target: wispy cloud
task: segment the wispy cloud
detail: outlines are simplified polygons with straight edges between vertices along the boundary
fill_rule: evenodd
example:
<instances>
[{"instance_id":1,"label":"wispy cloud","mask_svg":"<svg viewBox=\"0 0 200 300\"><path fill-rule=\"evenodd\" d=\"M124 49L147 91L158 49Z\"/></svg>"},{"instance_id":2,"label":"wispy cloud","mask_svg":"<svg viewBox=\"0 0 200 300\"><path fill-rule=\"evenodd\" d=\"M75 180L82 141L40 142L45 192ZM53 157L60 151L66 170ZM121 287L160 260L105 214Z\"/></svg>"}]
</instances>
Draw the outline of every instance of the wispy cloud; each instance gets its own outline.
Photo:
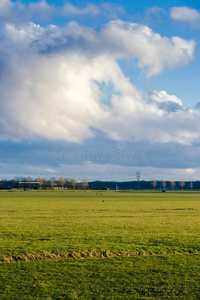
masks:
<instances>
[{"instance_id":1,"label":"wispy cloud","mask_svg":"<svg viewBox=\"0 0 200 300\"><path fill-rule=\"evenodd\" d=\"M149 8L145 11L145 16L143 20L144 23L147 24L153 24L157 23L156 24L161 22L163 18L163 17L168 15L168 13L165 9L158 6L153 6Z\"/></svg>"},{"instance_id":2,"label":"wispy cloud","mask_svg":"<svg viewBox=\"0 0 200 300\"><path fill-rule=\"evenodd\" d=\"M106 164L102 165L95 163L86 162L82 164L60 165L56 170L52 170L47 168L37 167L31 167L28 163L23 165L14 164L4 165L0 165L1 170L5 177L0 176L0 180L6 178L12 179L16 177L25 177L29 176L35 178L40 176L44 177L48 179L54 176L58 179L60 176L64 176L70 178L73 176L79 181L82 181L83 177L87 174L87 180L90 181L98 180L109 181L131 181L136 180L136 172L137 168L133 166L126 166L114 164ZM200 168L174 168L144 167L140 167L141 175L141 180L152 180L153 177L159 180L164 179L169 182L172 178L179 182L182 177L186 181L192 181L199 180L200 174Z\"/></svg>"},{"instance_id":3,"label":"wispy cloud","mask_svg":"<svg viewBox=\"0 0 200 300\"><path fill-rule=\"evenodd\" d=\"M11 0L1 0L0 5L0 22L4 21L15 22L22 20L25 21L29 20L30 21L35 19L40 20L47 19L53 17L74 17L72 18L81 17L92 17L90 18L103 17L109 19L113 18L117 18L125 13L123 8L117 4L111 3L104 3L97 5L91 4L89 3L83 6L76 6L69 2L67 2L62 5L58 5L48 4L46 0L42 0L38 2L30 2L28 5L21 1L12 2Z\"/></svg>"},{"instance_id":4,"label":"wispy cloud","mask_svg":"<svg viewBox=\"0 0 200 300\"><path fill-rule=\"evenodd\" d=\"M85 6L82 7L76 6L68 2L62 8L58 8L58 12L62 15L67 17L68 16L74 16L72 17L78 16L82 16L97 17L104 16L110 19L111 18L115 18L123 14L124 14L124 9L118 5L117 5L113 3L103 3L99 5L96 5L89 3Z\"/></svg>"}]
</instances>

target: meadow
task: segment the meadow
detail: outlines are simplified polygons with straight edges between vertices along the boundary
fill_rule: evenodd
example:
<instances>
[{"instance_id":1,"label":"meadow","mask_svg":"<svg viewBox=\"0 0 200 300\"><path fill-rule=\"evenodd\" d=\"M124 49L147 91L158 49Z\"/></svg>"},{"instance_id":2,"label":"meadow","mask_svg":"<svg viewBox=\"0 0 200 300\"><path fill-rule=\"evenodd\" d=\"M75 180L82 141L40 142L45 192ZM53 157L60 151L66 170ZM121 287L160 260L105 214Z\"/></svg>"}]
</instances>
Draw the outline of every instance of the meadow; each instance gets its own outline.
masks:
<instances>
[{"instance_id":1,"label":"meadow","mask_svg":"<svg viewBox=\"0 0 200 300\"><path fill-rule=\"evenodd\" d=\"M199 217L200 207L200 193L196 192L170 193L152 192L146 193L106 191L52 191L16 192L0 192L0 299L200 299L200 266L199 262L200 246Z\"/></svg>"}]
</instances>

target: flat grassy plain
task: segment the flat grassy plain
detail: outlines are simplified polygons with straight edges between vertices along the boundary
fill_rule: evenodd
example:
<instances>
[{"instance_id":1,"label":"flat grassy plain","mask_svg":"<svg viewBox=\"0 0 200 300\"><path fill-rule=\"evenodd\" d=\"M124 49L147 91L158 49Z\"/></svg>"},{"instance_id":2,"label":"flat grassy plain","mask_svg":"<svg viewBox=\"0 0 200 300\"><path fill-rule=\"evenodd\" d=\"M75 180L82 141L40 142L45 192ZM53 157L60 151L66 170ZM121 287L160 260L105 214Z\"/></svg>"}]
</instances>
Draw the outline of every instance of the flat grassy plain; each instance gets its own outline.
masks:
<instances>
[{"instance_id":1,"label":"flat grassy plain","mask_svg":"<svg viewBox=\"0 0 200 300\"><path fill-rule=\"evenodd\" d=\"M191 192L177 193L147 193L104 191L58 191L54 192L37 191L33 192L0 192L0 268L1 272L0 299L200 299L200 225L200 193Z\"/></svg>"}]
</instances>

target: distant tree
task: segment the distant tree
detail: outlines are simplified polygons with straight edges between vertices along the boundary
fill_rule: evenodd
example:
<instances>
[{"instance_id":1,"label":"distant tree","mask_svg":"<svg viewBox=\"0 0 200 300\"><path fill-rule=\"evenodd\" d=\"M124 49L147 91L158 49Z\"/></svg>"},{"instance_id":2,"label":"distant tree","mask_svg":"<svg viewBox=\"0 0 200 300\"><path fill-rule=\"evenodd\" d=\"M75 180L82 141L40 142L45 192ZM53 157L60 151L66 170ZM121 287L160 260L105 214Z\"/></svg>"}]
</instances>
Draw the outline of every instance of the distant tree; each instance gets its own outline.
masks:
<instances>
[{"instance_id":1,"label":"distant tree","mask_svg":"<svg viewBox=\"0 0 200 300\"><path fill-rule=\"evenodd\" d=\"M86 178L84 175L83 180L81 184L83 190L84 188L86 190L88 186L87 178Z\"/></svg>"},{"instance_id":2,"label":"distant tree","mask_svg":"<svg viewBox=\"0 0 200 300\"><path fill-rule=\"evenodd\" d=\"M184 185L185 187L185 182L183 178L182 178L179 183L179 184L182 188L182 192L183 190Z\"/></svg>"},{"instance_id":3,"label":"distant tree","mask_svg":"<svg viewBox=\"0 0 200 300\"><path fill-rule=\"evenodd\" d=\"M59 182L62 188L62 191L64 186L66 182L66 181L64 177L60 177Z\"/></svg>"},{"instance_id":4,"label":"distant tree","mask_svg":"<svg viewBox=\"0 0 200 300\"><path fill-rule=\"evenodd\" d=\"M174 180L175 179L171 179L170 184L172 188L172 191L174 191L174 186L175 188L176 184Z\"/></svg>"},{"instance_id":5,"label":"distant tree","mask_svg":"<svg viewBox=\"0 0 200 300\"><path fill-rule=\"evenodd\" d=\"M155 188L157 184L156 178L155 180L153 177L152 182L153 183L151 183L154 189L154 193L155 192Z\"/></svg>"},{"instance_id":6,"label":"distant tree","mask_svg":"<svg viewBox=\"0 0 200 300\"><path fill-rule=\"evenodd\" d=\"M166 181L163 179L161 184L163 189L165 189L166 185Z\"/></svg>"},{"instance_id":7,"label":"distant tree","mask_svg":"<svg viewBox=\"0 0 200 300\"><path fill-rule=\"evenodd\" d=\"M44 179L41 177L38 178L39 184L39 186L40 190L41 190L44 184Z\"/></svg>"},{"instance_id":8,"label":"distant tree","mask_svg":"<svg viewBox=\"0 0 200 300\"><path fill-rule=\"evenodd\" d=\"M55 178L53 176L50 181L50 184L53 191L55 184Z\"/></svg>"},{"instance_id":9,"label":"distant tree","mask_svg":"<svg viewBox=\"0 0 200 300\"><path fill-rule=\"evenodd\" d=\"M20 186L20 182L19 184L20 180L20 177L15 177L16 184L16 188L19 188Z\"/></svg>"},{"instance_id":10,"label":"distant tree","mask_svg":"<svg viewBox=\"0 0 200 300\"><path fill-rule=\"evenodd\" d=\"M190 185L191 191L193 188L193 182L191 180Z\"/></svg>"},{"instance_id":11,"label":"distant tree","mask_svg":"<svg viewBox=\"0 0 200 300\"><path fill-rule=\"evenodd\" d=\"M10 187L11 188L16 188L16 184L17 184L16 180L12 179L12 181L11 179L9 183Z\"/></svg>"},{"instance_id":12,"label":"distant tree","mask_svg":"<svg viewBox=\"0 0 200 300\"><path fill-rule=\"evenodd\" d=\"M75 178L72 178L70 181L71 185L73 189L74 190L75 190L77 182L76 182Z\"/></svg>"}]
</instances>

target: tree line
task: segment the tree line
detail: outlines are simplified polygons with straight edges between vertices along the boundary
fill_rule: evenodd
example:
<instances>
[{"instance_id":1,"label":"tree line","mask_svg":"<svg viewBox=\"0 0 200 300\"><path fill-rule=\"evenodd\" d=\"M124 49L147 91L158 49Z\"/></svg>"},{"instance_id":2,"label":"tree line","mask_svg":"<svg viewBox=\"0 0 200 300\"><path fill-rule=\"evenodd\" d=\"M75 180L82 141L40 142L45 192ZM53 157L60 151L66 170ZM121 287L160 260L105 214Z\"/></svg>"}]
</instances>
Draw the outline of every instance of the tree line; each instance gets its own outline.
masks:
<instances>
[{"instance_id":1,"label":"tree line","mask_svg":"<svg viewBox=\"0 0 200 300\"><path fill-rule=\"evenodd\" d=\"M184 179L176 180L173 179L169 180L156 180L154 177L153 179L148 181L144 180L141 180L138 185L138 181L126 181L122 182L112 181L97 181L89 182L89 185L94 189L106 189L106 188L114 190L116 189L123 190L173 190L171 191L178 190L200 190L200 181L184 181Z\"/></svg>"},{"instance_id":2,"label":"tree line","mask_svg":"<svg viewBox=\"0 0 200 300\"><path fill-rule=\"evenodd\" d=\"M143 180L139 182L139 188L137 181L118 182L114 181L98 181L88 182L85 176L81 182L77 182L74 177L70 178L60 177L58 180L54 177L47 179L40 177L33 179L30 177L23 178L19 177L14 178L16 179L6 180L7 179L0 180L0 189L36 189L40 190L67 189L75 190L76 189L80 190L93 189L109 189L113 190L117 189L122 190L139 190L137 189L146 190L155 190L159 189L168 190L200 190L200 181L184 181L184 178L176 182L173 178L169 181L161 180L157 180L154 178L150 181L145 181Z\"/></svg>"},{"instance_id":3,"label":"tree line","mask_svg":"<svg viewBox=\"0 0 200 300\"><path fill-rule=\"evenodd\" d=\"M176 186L180 186L182 191L183 191L183 189L186 183L183 178L178 182L174 182L176 181L173 179L172 179L168 182L171 187L171 188L173 192ZM154 189L154 192L158 183L158 181L154 178L153 178L151 183ZM166 189L166 185L167 185L166 181L164 179L160 182L161 184L161 186L164 191ZM189 182L189 188L192 190L194 186L193 182L191 182L193 181Z\"/></svg>"},{"instance_id":4,"label":"tree line","mask_svg":"<svg viewBox=\"0 0 200 300\"><path fill-rule=\"evenodd\" d=\"M5 179L0 181L0 189L47 189L45 190L52 189L63 189L61 190L68 189L73 189L71 190L80 189L85 190L90 188L86 178L84 176L82 182L77 182L75 178L69 178L59 177L61 178L57 179L54 177L47 179L40 177L33 179L30 177L23 178L17 177L16 178L11 180L7 180Z\"/></svg>"}]
</instances>

